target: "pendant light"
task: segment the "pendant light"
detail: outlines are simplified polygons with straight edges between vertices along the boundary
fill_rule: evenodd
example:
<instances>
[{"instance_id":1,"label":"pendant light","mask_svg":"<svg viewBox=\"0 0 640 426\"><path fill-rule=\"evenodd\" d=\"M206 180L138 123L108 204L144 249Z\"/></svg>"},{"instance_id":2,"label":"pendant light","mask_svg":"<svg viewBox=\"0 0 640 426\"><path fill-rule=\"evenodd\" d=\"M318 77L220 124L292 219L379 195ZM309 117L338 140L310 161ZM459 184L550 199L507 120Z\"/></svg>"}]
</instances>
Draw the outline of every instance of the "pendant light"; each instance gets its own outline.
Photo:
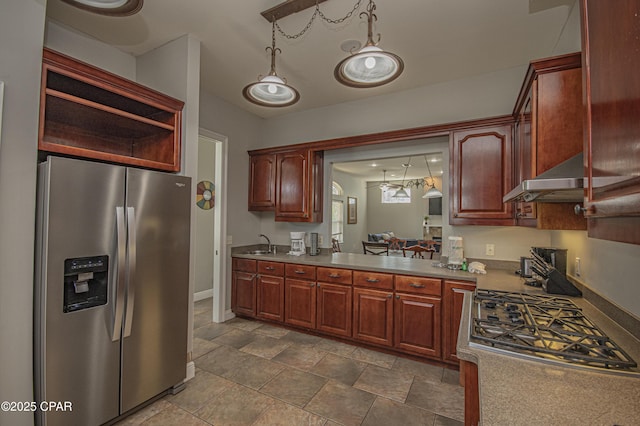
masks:
<instances>
[{"instance_id":1,"label":"pendant light","mask_svg":"<svg viewBox=\"0 0 640 426\"><path fill-rule=\"evenodd\" d=\"M350 87L365 88L380 86L395 80L402 72L404 68L404 63L400 57L392 53L384 51L376 45L380 40L380 34L378 34L378 42L373 42L373 19L377 20L377 16L373 13L376 8L375 3L370 0L366 12L361 12L360 17L366 14L368 21L368 37L365 46L356 53L342 60L336 67L334 71L335 78L341 83Z\"/></svg>"},{"instance_id":2,"label":"pendant light","mask_svg":"<svg viewBox=\"0 0 640 426\"><path fill-rule=\"evenodd\" d=\"M247 85L243 90L243 96L249 101L260 106L273 107L284 107L294 104L299 100L300 96L296 89L286 84L286 80L278 76L275 69L275 59L276 53L281 53L280 49L276 48L275 39L275 30L276 20L272 21L272 46L266 48L267 51L271 50L271 66L269 74L263 77L259 76L257 82Z\"/></svg>"},{"instance_id":3,"label":"pendant light","mask_svg":"<svg viewBox=\"0 0 640 426\"><path fill-rule=\"evenodd\" d=\"M411 167L410 160L411 162L411 158L410 156L408 163L402 165L405 167L401 188L391 197L396 198L411 198L405 189L405 185L404 184L408 168Z\"/></svg>"},{"instance_id":4,"label":"pendant light","mask_svg":"<svg viewBox=\"0 0 640 426\"><path fill-rule=\"evenodd\" d=\"M425 155L424 157L427 167L431 181L431 183L430 187L422 197L423 198L438 198L443 196L442 192L435 188L434 180L430 169L429 164Z\"/></svg>"},{"instance_id":5,"label":"pendant light","mask_svg":"<svg viewBox=\"0 0 640 426\"><path fill-rule=\"evenodd\" d=\"M143 0L63 0L63 1L76 7L87 11L99 14L111 16L126 16L135 14L143 7Z\"/></svg>"}]
</instances>

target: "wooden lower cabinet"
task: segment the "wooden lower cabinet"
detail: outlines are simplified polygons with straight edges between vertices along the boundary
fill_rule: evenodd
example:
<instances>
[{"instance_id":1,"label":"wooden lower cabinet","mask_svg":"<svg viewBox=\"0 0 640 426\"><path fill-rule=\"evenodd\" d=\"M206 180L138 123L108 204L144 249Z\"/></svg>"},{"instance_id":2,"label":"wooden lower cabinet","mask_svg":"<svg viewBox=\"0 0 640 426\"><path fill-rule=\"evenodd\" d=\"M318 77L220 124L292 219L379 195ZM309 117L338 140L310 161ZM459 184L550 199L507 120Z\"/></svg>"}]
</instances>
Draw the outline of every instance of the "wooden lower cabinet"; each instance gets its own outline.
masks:
<instances>
[{"instance_id":1,"label":"wooden lower cabinet","mask_svg":"<svg viewBox=\"0 0 640 426\"><path fill-rule=\"evenodd\" d=\"M437 358L441 358L441 299L437 297L430 297L399 293L395 295L394 311L395 347L406 352Z\"/></svg>"},{"instance_id":2,"label":"wooden lower cabinet","mask_svg":"<svg viewBox=\"0 0 640 426\"><path fill-rule=\"evenodd\" d=\"M285 278L285 312L284 323L292 325L312 329L316 329L316 285L314 281L301 280L297 279Z\"/></svg>"},{"instance_id":3,"label":"wooden lower cabinet","mask_svg":"<svg viewBox=\"0 0 640 426\"><path fill-rule=\"evenodd\" d=\"M353 319L353 337L362 341L390 347L393 346L393 293L389 291L384 291L359 288L354 288Z\"/></svg>"},{"instance_id":4,"label":"wooden lower cabinet","mask_svg":"<svg viewBox=\"0 0 640 426\"><path fill-rule=\"evenodd\" d=\"M480 417L479 391L478 372L478 368L476 364L462 360L460 362L460 376L463 383L461 383L464 387L464 398L465 402L464 413L464 426L475 426L479 425Z\"/></svg>"},{"instance_id":5,"label":"wooden lower cabinet","mask_svg":"<svg viewBox=\"0 0 640 426\"><path fill-rule=\"evenodd\" d=\"M329 334L346 337L351 337L352 319L352 289L350 286L324 283L318 283L316 288L317 294L317 314L316 329Z\"/></svg>"},{"instance_id":6,"label":"wooden lower cabinet","mask_svg":"<svg viewBox=\"0 0 640 426\"><path fill-rule=\"evenodd\" d=\"M460 281L444 280L443 308L443 359L445 361L457 364L459 360L456 355L456 349L459 327L461 320L463 301L465 291L474 291L476 287L474 283Z\"/></svg>"},{"instance_id":7,"label":"wooden lower cabinet","mask_svg":"<svg viewBox=\"0 0 640 426\"><path fill-rule=\"evenodd\" d=\"M256 274L254 273L238 271L234 271L233 276L232 301L233 311L238 314L254 317L256 316Z\"/></svg>"},{"instance_id":8,"label":"wooden lower cabinet","mask_svg":"<svg viewBox=\"0 0 640 426\"><path fill-rule=\"evenodd\" d=\"M266 319L279 322L284 322L284 278L275 276L259 275L256 279L256 290L257 294L256 307L256 314L258 318Z\"/></svg>"}]
</instances>

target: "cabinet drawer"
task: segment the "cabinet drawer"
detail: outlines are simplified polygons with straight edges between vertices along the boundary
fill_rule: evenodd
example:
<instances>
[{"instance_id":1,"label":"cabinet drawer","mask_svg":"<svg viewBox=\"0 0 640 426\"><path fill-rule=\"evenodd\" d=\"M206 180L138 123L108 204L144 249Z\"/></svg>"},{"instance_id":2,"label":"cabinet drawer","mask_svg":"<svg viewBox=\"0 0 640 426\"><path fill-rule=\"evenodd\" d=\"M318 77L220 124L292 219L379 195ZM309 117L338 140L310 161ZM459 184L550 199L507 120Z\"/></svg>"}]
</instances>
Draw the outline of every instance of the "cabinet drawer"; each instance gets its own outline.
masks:
<instances>
[{"instance_id":1,"label":"cabinet drawer","mask_svg":"<svg viewBox=\"0 0 640 426\"><path fill-rule=\"evenodd\" d=\"M233 258L232 268L234 271L253 272L257 272L257 261L252 259Z\"/></svg>"},{"instance_id":2,"label":"cabinet drawer","mask_svg":"<svg viewBox=\"0 0 640 426\"><path fill-rule=\"evenodd\" d=\"M393 290L393 275L389 274L381 273L377 273L365 271L354 271L354 285L358 286L383 289Z\"/></svg>"},{"instance_id":3,"label":"cabinet drawer","mask_svg":"<svg viewBox=\"0 0 640 426\"><path fill-rule=\"evenodd\" d=\"M286 264L285 270L286 272L286 276L289 277L308 280L316 280L316 267L314 266L294 264Z\"/></svg>"},{"instance_id":4,"label":"cabinet drawer","mask_svg":"<svg viewBox=\"0 0 640 426\"><path fill-rule=\"evenodd\" d=\"M441 279L396 275L395 278L395 290L398 291L441 296Z\"/></svg>"},{"instance_id":5,"label":"cabinet drawer","mask_svg":"<svg viewBox=\"0 0 640 426\"><path fill-rule=\"evenodd\" d=\"M257 269L258 273L267 275L278 276L284 276L284 263L265 261L258 261L257 265Z\"/></svg>"},{"instance_id":6,"label":"cabinet drawer","mask_svg":"<svg viewBox=\"0 0 640 426\"><path fill-rule=\"evenodd\" d=\"M334 268L318 267L317 270L317 280L328 283L334 283L352 285L352 270Z\"/></svg>"}]
</instances>

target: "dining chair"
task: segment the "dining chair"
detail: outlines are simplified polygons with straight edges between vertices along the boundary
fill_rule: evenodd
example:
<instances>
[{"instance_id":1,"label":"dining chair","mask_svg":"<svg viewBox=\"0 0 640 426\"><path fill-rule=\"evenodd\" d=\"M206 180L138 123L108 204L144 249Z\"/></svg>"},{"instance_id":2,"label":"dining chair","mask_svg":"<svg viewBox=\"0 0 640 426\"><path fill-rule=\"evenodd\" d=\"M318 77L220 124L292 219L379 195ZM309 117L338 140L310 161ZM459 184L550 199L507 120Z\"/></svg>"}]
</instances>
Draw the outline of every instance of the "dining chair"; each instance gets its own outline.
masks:
<instances>
[{"instance_id":1,"label":"dining chair","mask_svg":"<svg viewBox=\"0 0 640 426\"><path fill-rule=\"evenodd\" d=\"M384 255L389 256L389 244L385 242L374 242L362 241L363 249L365 255L367 254L380 255Z\"/></svg>"},{"instance_id":2,"label":"dining chair","mask_svg":"<svg viewBox=\"0 0 640 426\"><path fill-rule=\"evenodd\" d=\"M334 253L339 252L341 252L341 249L340 244L338 240L334 238L332 238L332 249Z\"/></svg>"},{"instance_id":3,"label":"dining chair","mask_svg":"<svg viewBox=\"0 0 640 426\"><path fill-rule=\"evenodd\" d=\"M389 246L389 249L392 250L400 251L404 246L406 242L406 240L400 239L396 237L391 237L388 242Z\"/></svg>"},{"instance_id":4,"label":"dining chair","mask_svg":"<svg viewBox=\"0 0 640 426\"><path fill-rule=\"evenodd\" d=\"M426 247L419 245L408 247L403 247L402 252L403 250L403 257L407 257L407 252L413 252L410 258L417 258L424 259L424 253L429 253L429 258L432 259L435 249L430 247Z\"/></svg>"}]
</instances>

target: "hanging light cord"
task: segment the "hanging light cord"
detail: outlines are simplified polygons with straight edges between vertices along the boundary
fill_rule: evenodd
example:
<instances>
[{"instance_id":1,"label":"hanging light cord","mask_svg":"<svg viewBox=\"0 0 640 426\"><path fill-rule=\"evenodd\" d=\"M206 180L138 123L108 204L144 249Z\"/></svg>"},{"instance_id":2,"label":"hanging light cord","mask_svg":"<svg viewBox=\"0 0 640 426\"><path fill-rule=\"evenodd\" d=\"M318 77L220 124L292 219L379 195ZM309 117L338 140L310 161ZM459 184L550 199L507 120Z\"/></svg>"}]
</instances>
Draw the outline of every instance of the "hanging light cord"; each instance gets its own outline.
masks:
<instances>
[{"instance_id":1,"label":"hanging light cord","mask_svg":"<svg viewBox=\"0 0 640 426\"><path fill-rule=\"evenodd\" d=\"M431 181L431 185L434 186L434 180L432 174L430 170L429 164L427 160L426 155L424 155L425 162L427 166L429 174Z\"/></svg>"},{"instance_id":2,"label":"hanging light cord","mask_svg":"<svg viewBox=\"0 0 640 426\"><path fill-rule=\"evenodd\" d=\"M320 9L317 0L316 2L315 11L306 25L300 32L291 35L286 33L279 25L275 19L273 21L280 34L284 37L288 39L296 39L302 36L310 29L314 22L317 16L318 16L324 21L331 24L339 24L352 17L353 15L360 7L362 0L358 0L355 4L351 11L348 12L344 17L337 19L332 19L328 18L324 15ZM373 9L375 9L375 5L372 0L368 4L373 5Z\"/></svg>"}]
</instances>

